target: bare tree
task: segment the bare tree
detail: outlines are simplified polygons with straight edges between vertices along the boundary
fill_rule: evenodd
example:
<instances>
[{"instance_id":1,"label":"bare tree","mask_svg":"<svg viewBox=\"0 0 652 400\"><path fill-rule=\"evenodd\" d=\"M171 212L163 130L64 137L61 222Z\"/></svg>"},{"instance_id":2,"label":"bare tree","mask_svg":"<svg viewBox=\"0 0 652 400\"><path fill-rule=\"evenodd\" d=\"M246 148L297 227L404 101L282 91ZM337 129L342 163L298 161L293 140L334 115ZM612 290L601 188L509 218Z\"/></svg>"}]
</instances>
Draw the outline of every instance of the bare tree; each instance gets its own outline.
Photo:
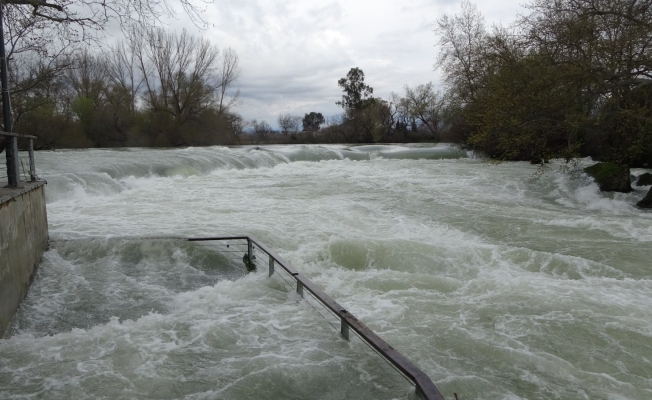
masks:
<instances>
[{"instance_id":1,"label":"bare tree","mask_svg":"<svg viewBox=\"0 0 652 400\"><path fill-rule=\"evenodd\" d=\"M241 138L244 133L244 131L248 124L239 114L233 113L228 113L225 118L227 126L229 130L233 135L239 144L241 142Z\"/></svg>"},{"instance_id":2,"label":"bare tree","mask_svg":"<svg viewBox=\"0 0 652 400\"><path fill-rule=\"evenodd\" d=\"M137 110L137 103L144 84L144 78L138 67L137 59L131 48L138 45L134 40L134 36L128 33L126 40L122 41L110 48L109 54L106 58L106 69L107 81L105 91L105 110L106 117L114 129L107 139L125 146L128 139L127 131L134 123Z\"/></svg>"},{"instance_id":3,"label":"bare tree","mask_svg":"<svg viewBox=\"0 0 652 400\"><path fill-rule=\"evenodd\" d=\"M218 114L220 117L234 108L240 105L241 101L239 97L240 90L238 89L230 95L228 93L241 74L241 69L239 65L239 58L233 49L229 48L222 51L222 55L218 69L219 91L218 95L219 99Z\"/></svg>"},{"instance_id":4,"label":"bare tree","mask_svg":"<svg viewBox=\"0 0 652 400\"><path fill-rule=\"evenodd\" d=\"M435 67L442 69L447 84L456 100L466 103L474 99L478 90L479 81L484 71L482 64L482 58L486 40L486 35L483 18L476 6L467 0L463 0L461 13L451 16L445 15L438 20L435 32L439 37L440 52Z\"/></svg>"},{"instance_id":5,"label":"bare tree","mask_svg":"<svg viewBox=\"0 0 652 400\"><path fill-rule=\"evenodd\" d=\"M270 125L265 121L261 121L259 122L255 119L250 122L250 124L253 128L253 133L254 137L253 138L256 144L263 143L269 143L273 131Z\"/></svg>"},{"instance_id":6,"label":"bare tree","mask_svg":"<svg viewBox=\"0 0 652 400\"><path fill-rule=\"evenodd\" d=\"M410 119L420 121L422 125L426 127L433 137L437 138L439 132L440 124L443 118L444 100L440 93L435 91L432 83L418 85L413 88L405 85L405 97L402 101L404 109Z\"/></svg>"},{"instance_id":7,"label":"bare tree","mask_svg":"<svg viewBox=\"0 0 652 400\"><path fill-rule=\"evenodd\" d=\"M71 41L81 41L92 40L97 32L103 29L109 21L116 20L123 26L134 25L151 26L163 17L176 15L168 0L105 0L101 1L93 0L5 0L4 4L15 10L14 17L19 20L34 20L57 28L60 35ZM184 10L196 24L203 24L202 14L206 6L212 2L206 0L179 0Z\"/></svg>"},{"instance_id":8,"label":"bare tree","mask_svg":"<svg viewBox=\"0 0 652 400\"><path fill-rule=\"evenodd\" d=\"M10 69L10 82L13 89L12 96L12 105L13 125L18 133L35 134L39 137L37 148L57 146L69 133L70 123L72 122L71 99L72 94L59 72L71 62L66 59L61 60L42 58L31 52L15 54L15 60L12 66L20 68Z\"/></svg>"},{"instance_id":9,"label":"bare tree","mask_svg":"<svg viewBox=\"0 0 652 400\"><path fill-rule=\"evenodd\" d=\"M11 90L14 124L17 124L23 115L51 102L53 93L61 90L52 90L54 86L58 86L62 83L60 78L61 72L71 67L72 61L68 57L42 58L33 52L23 52L15 54L8 71ZM62 99L58 99L59 108L65 108L66 102Z\"/></svg>"},{"instance_id":10,"label":"bare tree","mask_svg":"<svg viewBox=\"0 0 652 400\"><path fill-rule=\"evenodd\" d=\"M45 23L33 16L21 19L19 10L10 6L4 11L5 23L4 27L6 54L8 62L8 76L14 108L13 113L15 124L24 113L35 109L48 102L48 96L42 96L44 88L51 88L53 83L62 72L71 67L72 63L71 54L77 49L72 46L68 46L56 36L51 28ZM38 91L38 94L28 93Z\"/></svg>"},{"instance_id":11,"label":"bare tree","mask_svg":"<svg viewBox=\"0 0 652 400\"><path fill-rule=\"evenodd\" d=\"M78 98L84 98L92 101L95 108L102 102L104 97L107 78L107 65L106 60L103 56L94 54L86 49L73 59L73 67L67 70L65 74L65 79L67 83L74 92Z\"/></svg>"},{"instance_id":12,"label":"bare tree","mask_svg":"<svg viewBox=\"0 0 652 400\"><path fill-rule=\"evenodd\" d=\"M300 131L302 124L302 117L289 114L282 114L278 116L278 124L280 128L282 133L285 134L295 135L296 139L296 134Z\"/></svg>"},{"instance_id":13,"label":"bare tree","mask_svg":"<svg viewBox=\"0 0 652 400\"><path fill-rule=\"evenodd\" d=\"M332 115L325 117L325 128L330 127L342 125L345 121L345 119L346 119L344 114L335 114L337 115Z\"/></svg>"},{"instance_id":14,"label":"bare tree","mask_svg":"<svg viewBox=\"0 0 652 400\"><path fill-rule=\"evenodd\" d=\"M166 113L174 117L178 125L182 125L201 114L216 103L215 93L219 92L221 83L216 70L219 63L219 49L207 40L192 36L185 30L178 34L167 32L160 28L154 28L146 31L146 38L143 48L137 48L138 63L144 78L145 98L146 104L154 111Z\"/></svg>"},{"instance_id":15,"label":"bare tree","mask_svg":"<svg viewBox=\"0 0 652 400\"><path fill-rule=\"evenodd\" d=\"M144 78L138 66L138 62L136 56L131 48L134 44L128 40L127 43L121 42L111 48L111 55L107 59L107 74L110 85L114 90L118 90L128 96L129 105L129 109L133 114L136 110L136 102L138 97L142 90L144 83Z\"/></svg>"}]
</instances>

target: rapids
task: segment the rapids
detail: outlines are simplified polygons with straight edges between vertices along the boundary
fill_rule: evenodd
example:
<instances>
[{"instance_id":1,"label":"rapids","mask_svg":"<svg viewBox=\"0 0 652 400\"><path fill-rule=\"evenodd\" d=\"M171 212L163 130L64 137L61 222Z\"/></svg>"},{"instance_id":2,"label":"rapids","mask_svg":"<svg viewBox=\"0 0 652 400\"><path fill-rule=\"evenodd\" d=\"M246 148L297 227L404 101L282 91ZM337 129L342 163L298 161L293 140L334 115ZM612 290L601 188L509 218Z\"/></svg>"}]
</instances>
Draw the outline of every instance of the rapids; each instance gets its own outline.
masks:
<instances>
[{"instance_id":1,"label":"rapids","mask_svg":"<svg viewBox=\"0 0 652 400\"><path fill-rule=\"evenodd\" d=\"M36 152L36 163L40 176L48 180L46 191L51 244L28 295L0 345L0 398L117 399L414 399L413 388L357 338L346 343L323 311L300 299L277 274L268 280L266 272L245 275L240 253L224 253L211 246L150 237L255 235L427 373L448 400L456 392L460 399L651 399L652 387L652 215L633 206L650 187L642 187L629 194L605 194L581 171L562 171L556 163L542 176L528 163L493 164L448 145L337 146L294 146L229 147Z\"/></svg>"}]
</instances>

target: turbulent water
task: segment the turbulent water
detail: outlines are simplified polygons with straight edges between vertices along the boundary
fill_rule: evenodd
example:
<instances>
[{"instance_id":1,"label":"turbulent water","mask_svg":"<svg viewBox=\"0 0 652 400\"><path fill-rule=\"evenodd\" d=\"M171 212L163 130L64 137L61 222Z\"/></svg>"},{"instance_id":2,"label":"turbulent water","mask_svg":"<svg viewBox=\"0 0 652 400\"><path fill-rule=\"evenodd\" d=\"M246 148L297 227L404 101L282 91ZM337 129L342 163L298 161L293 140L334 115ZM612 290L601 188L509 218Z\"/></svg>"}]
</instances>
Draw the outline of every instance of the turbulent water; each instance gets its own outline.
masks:
<instances>
[{"instance_id":1,"label":"turbulent water","mask_svg":"<svg viewBox=\"0 0 652 400\"><path fill-rule=\"evenodd\" d=\"M30 292L0 346L0 398L183 399L414 399L414 388L358 339L344 341L324 311L297 296L279 275L245 274L241 249L226 253L216 246L145 237L255 235L427 373L447 399L526 399L651 399L652 390L652 215L633 206L650 187L643 187L630 194L605 194L581 171L561 171L555 163L542 176L528 163L491 164L452 147L439 146L313 146L55 151L37 153L37 168L48 183L46 190L51 243Z\"/></svg>"}]
</instances>

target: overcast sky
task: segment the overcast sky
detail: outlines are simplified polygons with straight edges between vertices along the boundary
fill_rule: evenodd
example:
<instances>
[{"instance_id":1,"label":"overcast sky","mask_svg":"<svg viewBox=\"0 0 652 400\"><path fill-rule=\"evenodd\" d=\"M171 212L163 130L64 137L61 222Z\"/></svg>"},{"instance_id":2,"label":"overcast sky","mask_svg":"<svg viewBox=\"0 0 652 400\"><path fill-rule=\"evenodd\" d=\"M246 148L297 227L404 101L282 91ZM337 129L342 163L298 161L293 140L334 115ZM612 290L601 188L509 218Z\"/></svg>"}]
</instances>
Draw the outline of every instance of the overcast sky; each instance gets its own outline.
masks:
<instances>
[{"instance_id":1,"label":"overcast sky","mask_svg":"<svg viewBox=\"0 0 652 400\"><path fill-rule=\"evenodd\" d=\"M359 67L364 71L366 83L373 87L375 96L387 99L392 91L402 93L404 85L415 85L428 82L441 83L440 74L432 68L437 55L436 38L433 32L436 20L442 15L459 12L461 2L446 0L345 0L326 1L292 0L277 1L265 0L217 0L208 5L204 16L209 28L202 30L196 28L181 10L176 20L168 23L171 28L187 27L192 33L207 37L221 48L232 47L240 57L242 75L239 81L243 103L238 112L248 119L264 120L276 127L278 114L289 113L302 116L311 111L320 112L326 116L339 114L342 110L334 103L341 99L341 90L337 85L338 79L345 77L350 68ZM508 26L522 9L517 0L503 0L477 3L488 24L499 23Z\"/></svg>"}]
</instances>

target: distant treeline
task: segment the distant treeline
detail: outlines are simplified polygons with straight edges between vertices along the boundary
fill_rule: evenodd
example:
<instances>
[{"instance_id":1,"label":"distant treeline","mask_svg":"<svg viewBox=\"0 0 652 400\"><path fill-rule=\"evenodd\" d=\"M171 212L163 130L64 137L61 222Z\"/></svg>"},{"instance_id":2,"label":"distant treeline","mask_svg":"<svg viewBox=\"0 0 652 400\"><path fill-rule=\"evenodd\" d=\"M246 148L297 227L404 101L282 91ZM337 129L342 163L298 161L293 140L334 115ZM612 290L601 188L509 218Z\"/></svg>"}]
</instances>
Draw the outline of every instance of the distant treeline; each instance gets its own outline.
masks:
<instances>
[{"instance_id":1,"label":"distant treeline","mask_svg":"<svg viewBox=\"0 0 652 400\"><path fill-rule=\"evenodd\" d=\"M9 41L9 67L14 132L38 136L37 149L104 147L156 147L285 143L353 143L430 141L441 140L441 118L442 100L430 84L407 89L404 99L395 94L390 101L372 97L373 89L365 84L363 71L355 67L338 83L345 93L340 104L345 111L342 115L325 118L320 112L310 112L302 117L285 114L278 117L278 130L265 121L246 121L235 111L241 103L236 85L241 72L237 54L231 49L221 50L206 40L195 37L186 32L176 33L159 28L129 28L123 40L98 52L82 45L62 47L60 52L43 58L46 48L24 46L25 40Z\"/></svg>"},{"instance_id":2,"label":"distant treeline","mask_svg":"<svg viewBox=\"0 0 652 400\"><path fill-rule=\"evenodd\" d=\"M435 91L432 83L410 87L406 86L404 96L393 93L388 101L372 96L373 88L365 83L363 70L353 67L345 77L337 81L344 93L341 101L336 103L345 109L343 114L326 118L319 112L310 112L302 117L284 113L278 117L279 131L273 131L268 123L255 121L250 122L251 139L255 143L400 143L412 142L459 141L457 137L451 136L451 131L444 129L444 115L446 111L441 95Z\"/></svg>"},{"instance_id":3,"label":"distant treeline","mask_svg":"<svg viewBox=\"0 0 652 400\"><path fill-rule=\"evenodd\" d=\"M194 37L186 32L174 33L160 28L132 29L126 33L124 40L109 48L93 52L87 46L70 51L71 46L62 49L62 54L42 58L40 49L11 48L9 67L14 132L39 136L37 147L42 148L114 147L130 146L175 146L229 144L237 143L245 125L243 118L234 111L239 102L238 90L233 88L240 74L238 55L231 49L221 50L207 40Z\"/></svg>"}]
</instances>

